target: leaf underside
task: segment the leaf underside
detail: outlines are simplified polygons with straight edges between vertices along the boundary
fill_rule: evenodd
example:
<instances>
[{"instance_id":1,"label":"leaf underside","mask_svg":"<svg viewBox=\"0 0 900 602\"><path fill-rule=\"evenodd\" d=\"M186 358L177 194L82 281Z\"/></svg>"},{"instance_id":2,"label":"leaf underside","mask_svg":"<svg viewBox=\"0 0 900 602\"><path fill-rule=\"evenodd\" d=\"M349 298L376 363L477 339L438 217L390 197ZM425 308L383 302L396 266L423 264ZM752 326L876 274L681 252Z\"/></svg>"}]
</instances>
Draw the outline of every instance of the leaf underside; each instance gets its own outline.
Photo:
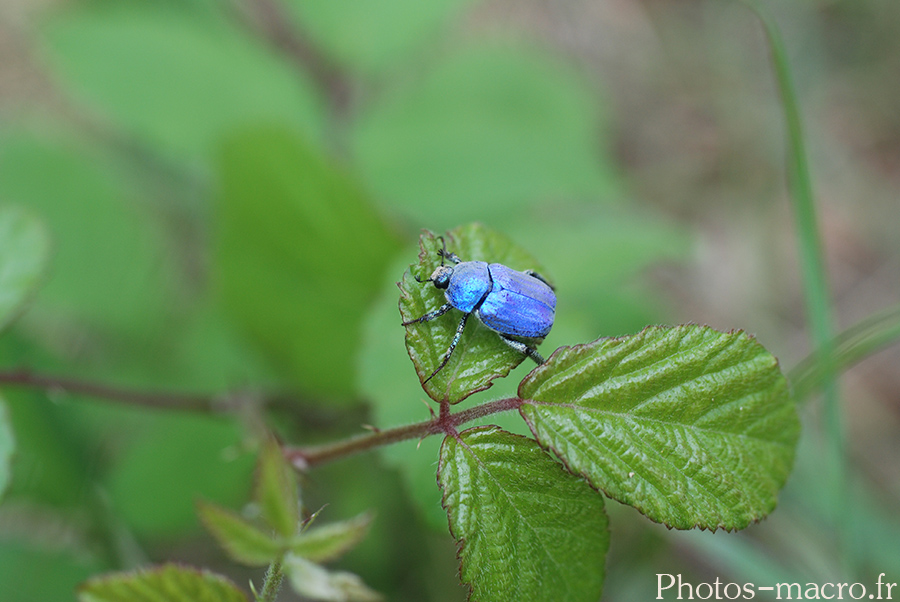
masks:
<instances>
[{"instance_id":1,"label":"leaf underside","mask_svg":"<svg viewBox=\"0 0 900 602\"><path fill-rule=\"evenodd\" d=\"M496 427L476 427L463 432L459 438L447 437L442 446L438 478L453 535L457 538L462 580L471 587L471 600L478 602L560 602L596 602L601 595L609 536L603 498L582 479L568 473L531 439L508 433Z\"/></svg>"},{"instance_id":2,"label":"leaf underside","mask_svg":"<svg viewBox=\"0 0 900 602\"><path fill-rule=\"evenodd\" d=\"M381 595L367 586L358 575L344 571L330 571L319 565L299 556L288 554L285 559L282 567L294 591L302 596L304 600L315 600L323 602L383 602Z\"/></svg>"},{"instance_id":3,"label":"leaf underside","mask_svg":"<svg viewBox=\"0 0 900 602\"><path fill-rule=\"evenodd\" d=\"M786 380L775 358L751 337L742 332L723 333L697 324L673 327L649 327L635 336L599 340L588 344L561 348L520 383L519 394L525 401L520 410L541 445L553 450L573 473L584 475L591 484L615 499L638 509L651 519L675 528L741 529L769 514L776 504L776 496L790 472L800 426Z\"/></svg>"},{"instance_id":4,"label":"leaf underside","mask_svg":"<svg viewBox=\"0 0 900 602\"><path fill-rule=\"evenodd\" d=\"M452 403L457 403L472 394L490 387L494 379L503 377L524 360L523 355L507 346L499 337L472 315L469 319L459 343L446 366L422 387L435 402L447 399ZM484 261L503 264L520 271L532 269L544 274L536 260L504 236L477 223L455 228L444 235L447 251L455 253L464 261ZM420 254L418 263L410 266L399 285L401 291L400 311L403 322L418 318L444 305L447 301L443 291L435 288L430 282L424 282L441 263L438 252L442 247L440 240L431 232L425 231L420 238ZM437 367L449 347L463 313L452 308L449 312L433 320L408 326L406 333L406 346L421 382L426 380ZM416 275L422 282L416 282Z\"/></svg>"}]
</instances>

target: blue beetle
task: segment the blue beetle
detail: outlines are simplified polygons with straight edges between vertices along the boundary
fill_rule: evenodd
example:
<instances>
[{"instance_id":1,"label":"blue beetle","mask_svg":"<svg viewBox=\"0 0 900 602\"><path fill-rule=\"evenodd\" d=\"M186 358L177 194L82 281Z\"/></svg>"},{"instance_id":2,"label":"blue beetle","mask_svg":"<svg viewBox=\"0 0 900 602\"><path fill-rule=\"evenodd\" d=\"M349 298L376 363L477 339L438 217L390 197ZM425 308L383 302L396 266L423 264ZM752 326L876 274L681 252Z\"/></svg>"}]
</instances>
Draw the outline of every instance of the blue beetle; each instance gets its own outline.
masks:
<instances>
[{"instance_id":1,"label":"blue beetle","mask_svg":"<svg viewBox=\"0 0 900 602\"><path fill-rule=\"evenodd\" d=\"M416 277L417 282L432 282L437 289L445 289L446 304L418 318L401 324L405 326L432 320L455 308L463 312L455 334L439 365L422 384L426 383L445 367L460 339L469 316L473 313L487 327L497 333L503 342L540 364L545 361L535 348L516 338L541 339L551 331L555 316L556 298L553 287L540 275L531 270L517 271L498 263L489 264L482 261L464 261L444 247L438 253L442 259L441 264L426 281ZM451 261L453 266L444 265L444 259Z\"/></svg>"}]
</instances>

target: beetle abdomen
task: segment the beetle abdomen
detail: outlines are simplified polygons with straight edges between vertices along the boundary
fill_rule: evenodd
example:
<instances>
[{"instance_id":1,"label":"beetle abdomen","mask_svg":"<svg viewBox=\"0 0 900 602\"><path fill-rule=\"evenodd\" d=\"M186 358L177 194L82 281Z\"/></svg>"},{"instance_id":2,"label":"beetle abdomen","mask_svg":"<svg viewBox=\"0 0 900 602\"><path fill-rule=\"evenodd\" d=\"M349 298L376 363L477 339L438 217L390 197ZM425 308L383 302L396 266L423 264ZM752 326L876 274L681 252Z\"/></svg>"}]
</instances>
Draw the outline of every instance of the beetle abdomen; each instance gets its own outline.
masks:
<instances>
[{"instance_id":1,"label":"beetle abdomen","mask_svg":"<svg viewBox=\"0 0 900 602\"><path fill-rule=\"evenodd\" d=\"M490 264L489 269L493 287L478 309L478 316L486 326L502 334L531 338L541 338L546 336L552 327L555 315L556 297L552 289L543 282L534 277L499 264Z\"/></svg>"}]
</instances>

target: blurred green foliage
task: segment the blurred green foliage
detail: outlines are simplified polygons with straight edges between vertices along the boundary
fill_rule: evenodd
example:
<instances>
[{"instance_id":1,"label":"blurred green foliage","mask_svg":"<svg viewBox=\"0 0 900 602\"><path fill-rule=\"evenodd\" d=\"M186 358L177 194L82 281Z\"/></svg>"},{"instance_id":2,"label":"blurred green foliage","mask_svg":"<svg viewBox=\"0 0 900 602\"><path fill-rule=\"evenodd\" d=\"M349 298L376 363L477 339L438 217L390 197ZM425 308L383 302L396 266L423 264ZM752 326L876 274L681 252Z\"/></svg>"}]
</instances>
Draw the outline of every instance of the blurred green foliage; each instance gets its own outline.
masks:
<instances>
[{"instance_id":1,"label":"blurred green foliage","mask_svg":"<svg viewBox=\"0 0 900 602\"><path fill-rule=\"evenodd\" d=\"M447 32L463 9L472 4L472 0L436 0L423 5L405 0L385 0L375 3L362 3L346 0L306 2L299 0L287 0L284 5L301 30L306 32L321 51L344 68L362 76L375 76L386 71L396 71L414 62L421 52L431 51L435 37Z\"/></svg>"},{"instance_id":2,"label":"blurred green foliage","mask_svg":"<svg viewBox=\"0 0 900 602\"><path fill-rule=\"evenodd\" d=\"M745 14L713 1L600 9L600 16L580 18L578 8L526 12L467 0L350 2L283 0L82 0L29 7L23 21L0 19L0 35L15 29L27 68L41 74L41 101L11 110L0 104L0 206L21 206L43 223L53 246L49 269L29 308L0 339L0 371L20 367L149 391L246 392L248 412L211 417L116 406L89 398L2 387L16 445L9 490L0 509L0 600L70 600L74 584L91 574L170 558L205 564L247 582L199 530L193 504L198 496L234 508L249 496L260 396L287 399L267 422L288 441L315 442L357 433L362 422L384 427L428 418L423 393L404 349L395 284L416 257L415 240L423 226L436 231L478 220L506 233L546 265L560 297L556 324L543 349L636 331L649 323L696 320L757 331L775 353L797 358L794 271L777 237L784 218L772 201L780 189L780 122L760 106L773 101L763 54ZM345 564L392 600L463 600L465 592L454 586L456 561L435 481L438 439L399 445L314 472L302 483L309 508L330 504L335 518L375 509L372 534ZM805 450L779 510L748 539L719 534L666 534L608 503L617 532L610 558L606 599L647 599L657 572L717 571L759 581L768 575L752 553L760 544L792 574L827 576L839 569L820 526L809 524L789 543L777 531L791 517L823 525L826 511L815 506L815 446ZM835 69L839 95L877 80L885 94L861 94L845 126L873 147L900 148L895 105L899 51L888 23L900 23L898 9L874 10L879 2L822 2L785 7L781 13L808 92L827 67ZM900 570L895 552L897 473L876 463L860 492L859 533L871 535L863 571ZM896 258L896 190L875 189L883 163L871 160L864 183L848 191L832 182L833 195L889 200L870 209L866 234L850 241ZM817 165L832 176L846 174L849 160L822 144ZM528 366L463 406L510 393ZM677 277L642 278L659 266L682 265ZM55 539L42 528L50 514L70 535ZM871 424L893 424L866 404ZM690 547L698 562L670 553ZM605 43L618 48L610 69Z\"/></svg>"},{"instance_id":3,"label":"blurred green foliage","mask_svg":"<svg viewBox=\"0 0 900 602\"><path fill-rule=\"evenodd\" d=\"M0 331L16 319L34 293L46 269L49 256L50 241L46 231L38 219L17 207L4 207L0 212L0 272Z\"/></svg>"},{"instance_id":4,"label":"blurred green foliage","mask_svg":"<svg viewBox=\"0 0 900 602\"><path fill-rule=\"evenodd\" d=\"M348 395L354 390L347 374L353 370L361 320L392 254L399 248L395 238L348 174L327 164L324 159L298 139L274 127L230 138L224 143L219 164L221 195L218 214L215 266L220 281L222 302L229 317L270 355L274 364L299 388L314 393L335 396Z\"/></svg>"},{"instance_id":5,"label":"blurred green foliage","mask_svg":"<svg viewBox=\"0 0 900 602\"><path fill-rule=\"evenodd\" d=\"M433 223L442 230L467 221L475 215L492 223L547 199L608 200L617 187L598 141L600 117L598 100L571 69L545 53L525 46L482 44L455 50L415 81L405 82L362 111L354 132L353 146L361 170L380 199L389 199L396 207L421 223Z\"/></svg>"},{"instance_id":6,"label":"blurred green foliage","mask_svg":"<svg viewBox=\"0 0 900 602\"><path fill-rule=\"evenodd\" d=\"M97 6L76 6L48 19L41 32L50 67L84 104L86 109L94 111L149 147L182 163L209 161L219 139L238 125L257 121L276 122L285 127L294 127L314 138L323 126L323 106L309 80L274 55L264 45L214 11L200 11L172 2L163 4L147 3L101 3Z\"/></svg>"}]
</instances>

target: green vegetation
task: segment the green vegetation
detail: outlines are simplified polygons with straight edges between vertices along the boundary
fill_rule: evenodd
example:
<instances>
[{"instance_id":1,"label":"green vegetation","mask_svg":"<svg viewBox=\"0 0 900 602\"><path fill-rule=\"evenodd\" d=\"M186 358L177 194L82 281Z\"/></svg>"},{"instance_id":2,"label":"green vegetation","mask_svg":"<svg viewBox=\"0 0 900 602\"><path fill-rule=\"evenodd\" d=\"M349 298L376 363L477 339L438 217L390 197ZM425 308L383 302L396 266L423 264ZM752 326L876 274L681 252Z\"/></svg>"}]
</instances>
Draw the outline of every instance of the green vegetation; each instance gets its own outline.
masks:
<instances>
[{"instance_id":1,"label":"green vegetation","mask_svg":"<svg viewBox=\"0 0 900 602\"><path fill-rule=\"evenodd\" d=\"M355 2L278 0L80 0L11 6L0 11L4 64L0 72L0 601L113 602L153 591L163 600L275 600L295 594L312 600L479 602L653 599L658 572L687 580L751 583L900 580L895 346L900 335L897 227L899 8L872 1L503 4L468 0ZM558 311L538 368L471 318L450 363L427 383L455 332L460 313L403 328L400 324L442 306L445 294L424 281L441 262L439 236L458 256L539 271L557 289Z\"/></svg>"}]
</instances>

